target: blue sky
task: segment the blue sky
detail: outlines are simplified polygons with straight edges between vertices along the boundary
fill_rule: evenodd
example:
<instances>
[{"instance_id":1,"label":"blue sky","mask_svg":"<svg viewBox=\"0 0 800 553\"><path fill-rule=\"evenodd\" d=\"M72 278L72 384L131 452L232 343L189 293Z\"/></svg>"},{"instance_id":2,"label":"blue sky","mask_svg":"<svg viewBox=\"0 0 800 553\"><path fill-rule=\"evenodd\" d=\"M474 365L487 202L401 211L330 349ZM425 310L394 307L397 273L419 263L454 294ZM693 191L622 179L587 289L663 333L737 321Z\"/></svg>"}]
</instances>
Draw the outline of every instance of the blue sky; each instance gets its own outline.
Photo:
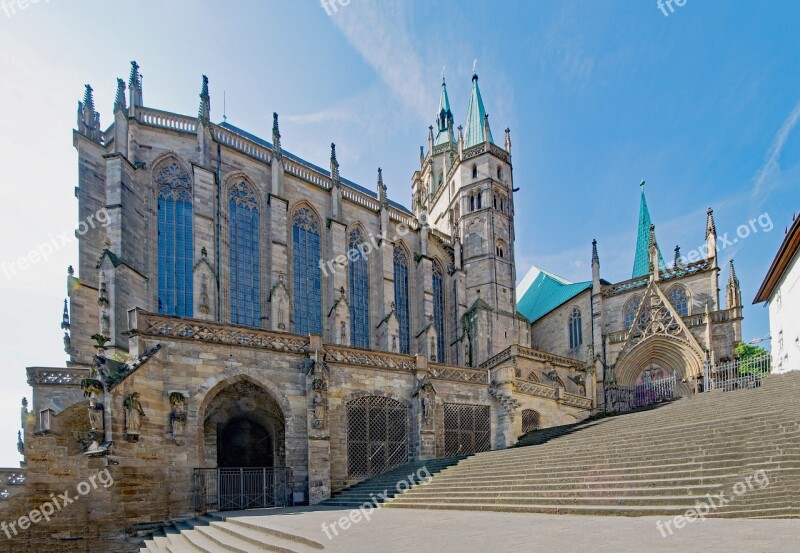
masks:
<instances>
[{"instance_id":1,"label":"blue sky","mask_svg":"<svg viewBox=\"0 0 800 553\"><path fill-rule=\"evenodd\" d=\"M424 1L402 2L347 0L328 15L317 0L252 2L138 2L134 5L95 1L42 0L21 8L7 0L0 8L0 149L3 153L4 198L0 263L9 263L77 226L76 157L70 138L84 83L92 83L103 126L110 124L116 76L127 78L130 59L142 65L145 105L188 114L196 114L202 73L210 77L213 120L221 121L224 91L229 122L269 139L272 111L280 112L284 148L325 167L331 141L336 142L342 175L371 188L380 165L392 199L410 204L410 180L438 104L439 84L444 67L456 123L464 123L474 59L495 137L507 126L512 129L517 234L516 255L520 280L532 263L573 280L590 279L591 239L598 238L604 279L626 280L632 270L641 179L646 179L649 206L666 259L678 243L686 252L703 244L706 207L715 207L718 231L734 237L739 226L766 212L775 227L770 233L760 229L721 254L724 262L734 256L748 306L800 202L800 74L797 63L799 3L789 0L765 2L688 0L666 18L654 0L531 2ZM0 395L0 466L15 466L20 397L28 394L24 366L63 366L60 319L67 265L77 262L75 242L10 278L0 270L0 357L6 373ZM744 335L747 339L768 334L765 308L747 307Z\"/></svg>"}]
</instances>

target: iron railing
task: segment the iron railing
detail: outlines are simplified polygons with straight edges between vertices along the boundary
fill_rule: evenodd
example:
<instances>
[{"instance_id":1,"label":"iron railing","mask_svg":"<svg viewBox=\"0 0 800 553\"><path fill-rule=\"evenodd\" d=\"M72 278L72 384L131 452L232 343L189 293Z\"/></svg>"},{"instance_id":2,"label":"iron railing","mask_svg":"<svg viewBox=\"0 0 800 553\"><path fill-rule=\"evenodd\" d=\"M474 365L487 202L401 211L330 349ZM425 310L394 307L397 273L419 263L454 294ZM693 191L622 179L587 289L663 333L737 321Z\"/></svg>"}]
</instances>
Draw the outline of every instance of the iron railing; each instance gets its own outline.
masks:
<instances>
[{"instance_id":1,"label":"iron railing","mask_svg":"<svg viewBox=\"0 0 800 553\"><path fill-rule=\"evenodd\" d=\"M762 379L771 373L772 367L771 353L747 359L739 359L714 365L707 361L704 368L703 388L704 392L716 390L731 391L741 389L755 388L760 387Z\"/></svg>"},{"instance_id":2,"label":"iron railing","mask_svg":"<svg viewBox=\"0 0 800 553\"><path fill-rule=\"evenodd\" d=\"M194 468L194 499L196 512L201 513L213 511L222 511L272 507L283 507L289 505L292 490L291 469L287 467L274 467L270 468Z\"/></svg>"},{"instance_id":3,"label":"iron railing","mask_svg":"<svg viewBox=\"0 0 800 553\"><path fill-rule=\"evenodd\" d=\"M645 406L675 399L675 391L677 383L675 374L659 379L646 379L640 384L632 386L612 388L608 390L609 396L607 404L610 411L624 412Z\"/></svg>"}]
</instances>

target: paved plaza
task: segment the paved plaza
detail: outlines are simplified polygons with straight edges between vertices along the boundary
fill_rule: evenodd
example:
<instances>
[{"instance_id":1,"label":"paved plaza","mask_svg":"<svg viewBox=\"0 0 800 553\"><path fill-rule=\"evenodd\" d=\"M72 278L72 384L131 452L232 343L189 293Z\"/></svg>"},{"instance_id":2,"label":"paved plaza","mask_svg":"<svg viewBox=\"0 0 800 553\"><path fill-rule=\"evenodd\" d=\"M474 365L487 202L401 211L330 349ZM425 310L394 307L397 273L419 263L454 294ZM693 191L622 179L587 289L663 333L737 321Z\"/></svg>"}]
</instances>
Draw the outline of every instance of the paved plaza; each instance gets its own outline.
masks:
<instances>
[{"instance_id":1,"label":"paved plaza","mask_svg":"<svg viewBox=\"0 0 800 553\"><path fill-rule=\"evenodd\" d=\"M249 522L301 536L322 543L327 551L354 553L373 553L377 551L396 553L448 552L471 553L539 552L556 551L563 553L659 553L663 552L698 553L794 553L800 550L800 520L711 519L690 524L665 538L658 529L657 522L667 518L651 517L637 518L526 514L383 508L375 511L368 520L363 519L342 530L339 520L343 517L353 518L350 510L302 508L270 511L267 515L256 513L229 513L227 518L246 517ZM321 527L327 523L329 539Z\"/></svg>"}]
</instances>

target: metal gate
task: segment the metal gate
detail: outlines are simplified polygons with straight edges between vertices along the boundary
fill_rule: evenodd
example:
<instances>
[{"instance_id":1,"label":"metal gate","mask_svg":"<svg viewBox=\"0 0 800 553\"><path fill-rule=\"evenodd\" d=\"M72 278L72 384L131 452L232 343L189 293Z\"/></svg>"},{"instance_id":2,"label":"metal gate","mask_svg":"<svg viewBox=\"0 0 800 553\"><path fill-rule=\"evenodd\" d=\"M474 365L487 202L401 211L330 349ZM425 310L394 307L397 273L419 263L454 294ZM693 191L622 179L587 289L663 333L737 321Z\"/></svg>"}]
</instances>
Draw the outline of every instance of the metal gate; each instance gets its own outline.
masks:
<instances>
[{"instance_id":1,"label":"metal gate","mask_svg":"<svg viewBox=\"0 0 800 553\"><path fill-rule=\"evenodd\" d=\"M534 410L527 409L522 411L522 433L525 434L532 431L540 429L541 419L540 414Z\"/></svg>"},{"instance_id":2,"label":"metal gate","mask_svg":"<svg viewBox=\"0 0 800 553\"><path fill-rule=\"evenodd\" d=\"M471 454L489 450L491 446L490 437L490 406L458 404L450 404L444 403L444 412L445 456L451 456Z\"/></svg>"},{"instance_id":3,"label":"metal gate","mask_svg":"<svg viewBox=\"0 0 800 553\"><path fill-rule=\"evenodd\" d=\"M273 468L194 468L194 484L195 510L200 513L213 511L240 510L258 508L288 506L291 492L291 469L287 467L277 467Z\"/></svg>"},{"instance_id":4,"label":"metal gate","mask_svg":"<svg viewBox=\"0 0 800 553\"><path fill-rule=\"evenodd\" d=\"M408 408L399 402L386 397L374 396L365 396L347 403L348 445L348 475L352 478L362 478L374 476L406 463L408 459L409 442L408 437Z\"/></svg>"},{"instance_id":5,"label":"metal gate","mask_svg":"<svg viewBox=\"0 0 800 553\"><path fill-rule=\"evenodd\" d=\"M677 382L675 373L662 379L653 379L645 378L641 384L625 387L612 388L608 390L609 398L609 406L613 411L624 412L640 407L674 399Z\"/></svg>"}]
</instances>

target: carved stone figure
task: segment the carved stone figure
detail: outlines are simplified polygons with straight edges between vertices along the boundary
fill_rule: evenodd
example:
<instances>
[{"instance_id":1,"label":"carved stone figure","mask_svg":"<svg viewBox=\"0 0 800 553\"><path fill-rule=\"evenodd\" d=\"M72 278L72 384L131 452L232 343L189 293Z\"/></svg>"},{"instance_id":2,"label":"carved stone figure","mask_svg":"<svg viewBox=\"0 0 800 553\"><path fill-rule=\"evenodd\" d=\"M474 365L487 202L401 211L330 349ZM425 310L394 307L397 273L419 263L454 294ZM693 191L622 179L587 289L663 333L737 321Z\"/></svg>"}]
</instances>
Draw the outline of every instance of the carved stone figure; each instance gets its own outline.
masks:
<instances>
[{"instance_id":1,"label":"carved stone figure","mask_svg":"<svg viewBox=\"0 0 800 553\"><path fill-rule=\"evenodd\" d=\"M312 403L313 417L312 426L316 429L320 429L324 427L326 410L324 405L325 401L321 392L316 390Z\"/></svg>"},{"instance_id":2,"label":"carved stone figure","mask_svg":"<svg viewBox=\"0 0 800 553\"><path fill-rule=\"evenodd\" d=\"M431 398L429 393L425 393L422 399L421 406L422 404L422 417L423 421L426 425L430 423L431 419Z\"/></svg>"},{"instance_id":3,"label":"carved stone figure","mask_svg":"<svg viewBox=\"0 0 800 553\"><path fill-rule=\"evenodd\" d=\"M170 395L170 401L172 408L170 415L170 422L172 433L172 438L179 446L182 442L182 438L184 434L187 416L186 414L185 399L183 395L179 393L174 393Z\"/></svg>"},{"instance_id":4,"label":"carved stone figure","mask_svg":"<svg viewBox=\"0 0 800 553\"><path fill-rule=\"evenodd\" d=\"M103 404L98 402L93 393L89 400L88 412L91 429L100 433L104 430L104 416L103 418L104 408Z\"/></svg>"},{"instance_id":5,"label":"carved stone figure","mask_svg":"<svg viewBox=\"0 0 800 553\"><path fill-rule=\"evenodd\" d=\"M133 392L123 401L123 405L125 412L125 422L126 434L129 440L134 441L138 439L141 426L141 417L145 415L139 399L140 394L137 392Z\"/></svg>"}]
</instances>

